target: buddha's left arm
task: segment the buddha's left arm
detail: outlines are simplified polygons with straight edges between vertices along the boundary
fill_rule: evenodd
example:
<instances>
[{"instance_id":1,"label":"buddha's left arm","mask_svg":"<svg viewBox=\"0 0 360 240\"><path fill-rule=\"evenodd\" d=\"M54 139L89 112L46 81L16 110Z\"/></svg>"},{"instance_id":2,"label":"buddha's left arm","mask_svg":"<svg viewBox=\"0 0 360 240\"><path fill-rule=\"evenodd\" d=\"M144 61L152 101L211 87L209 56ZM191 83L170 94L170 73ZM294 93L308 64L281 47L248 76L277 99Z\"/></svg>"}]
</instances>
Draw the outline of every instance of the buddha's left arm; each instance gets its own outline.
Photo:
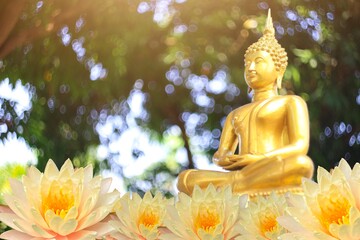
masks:
<instances>
[{"instance_id":1,"label":"buddha's left arm","mask_svg":"<svg viewBox=\"0 0 360 240\"><path fill-rule=\"evenodd\" d=\"M285 119L287 127L289 143L280 148L270 152L263 154L268 158L276 157L278 156L283 159L289 157L297 155L306 155L309 147L309 118L308 113L307 106L304 100L298 96L289 96L286 102L286 119Z\"/></svg>"}]
</instances>

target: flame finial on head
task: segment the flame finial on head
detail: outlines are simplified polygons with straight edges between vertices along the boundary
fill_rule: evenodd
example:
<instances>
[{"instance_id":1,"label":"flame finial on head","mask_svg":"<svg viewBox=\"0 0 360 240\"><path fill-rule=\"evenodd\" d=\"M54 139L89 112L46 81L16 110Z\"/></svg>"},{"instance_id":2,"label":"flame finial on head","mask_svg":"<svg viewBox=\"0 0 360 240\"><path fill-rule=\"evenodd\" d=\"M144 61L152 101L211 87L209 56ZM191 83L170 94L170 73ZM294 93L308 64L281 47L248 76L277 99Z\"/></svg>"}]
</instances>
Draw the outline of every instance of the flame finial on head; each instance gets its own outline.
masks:
<instances>
[{"instance_id":1,"label":"flame finial on head","mask_svg":"<svg viewBox=\"0 0 360 240\"><path fill-rule=\"evenodd\" d=\"M268 14L265 27L264 34L265 36L265 34L269 34L274 35L275 33L275 31L273 25L271 14L271 10L269 7Z\"/></svg>"}]
</instances>

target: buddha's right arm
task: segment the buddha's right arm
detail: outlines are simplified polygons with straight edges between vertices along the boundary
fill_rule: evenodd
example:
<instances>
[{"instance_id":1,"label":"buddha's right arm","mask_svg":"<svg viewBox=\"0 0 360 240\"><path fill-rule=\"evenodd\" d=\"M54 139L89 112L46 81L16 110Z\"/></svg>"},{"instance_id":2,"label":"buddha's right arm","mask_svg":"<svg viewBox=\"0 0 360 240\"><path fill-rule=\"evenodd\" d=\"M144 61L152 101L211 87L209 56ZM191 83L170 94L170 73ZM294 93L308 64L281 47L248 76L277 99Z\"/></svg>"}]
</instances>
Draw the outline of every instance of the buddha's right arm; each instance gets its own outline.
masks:
<instances>
[{"instance_id":1,"label":"buddha's right arm","mask_svg":"<svg viewBox=\"0 0 360 240\"><path fill-rule=\"evenodd\" d=\"M234 112L232 112L227 116L221 135L220 142L218 150L215 153L212 160L217 165L222 167L225 166L229 165L233 163L227 159L227 156L232 155L233 155L237 147L238 143L238 139L235 133L232 122L233 120L233 116Z\"/></svg>"}]
</instances>

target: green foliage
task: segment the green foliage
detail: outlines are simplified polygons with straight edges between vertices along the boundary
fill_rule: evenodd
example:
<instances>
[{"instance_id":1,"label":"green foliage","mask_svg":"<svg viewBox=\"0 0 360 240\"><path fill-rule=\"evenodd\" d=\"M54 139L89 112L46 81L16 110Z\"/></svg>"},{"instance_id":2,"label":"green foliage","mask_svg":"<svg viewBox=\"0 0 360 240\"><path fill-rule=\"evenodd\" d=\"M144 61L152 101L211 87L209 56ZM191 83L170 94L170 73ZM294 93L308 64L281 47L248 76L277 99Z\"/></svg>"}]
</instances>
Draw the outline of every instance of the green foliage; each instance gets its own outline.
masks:
<instances>
[{"instance_id":1,"label":"green foliage","mask_svg":"<svg viewBox=\"0 0 360 240\"><path fill-rule=\"evenodd\" d=\"M8 193L12 191L11 190L9 180L11 178L17 179L21 178L21 176L25 175L26 171L26 169L23 165L17 164L7 164L7 165L0 167L0 204L4 204L3 195L4 193Z\"/></svg>"},{"instance_id":2,"label":"green foliage","mask_svg":"<svg viewBox=\"0 0 360 240\"><path fill-rule=\"evenodd\" d=\"M71 159L73 163L74 167L78 168L90 165L92 165L93 168L95 173L101 172L100 171L101 169L105 169L109 168L109 167L106 162L107 161L99 161L96 157L96 147L92 146L90 146L85 153L77 155L77 156Z\"/></svg>"}]
</instances>

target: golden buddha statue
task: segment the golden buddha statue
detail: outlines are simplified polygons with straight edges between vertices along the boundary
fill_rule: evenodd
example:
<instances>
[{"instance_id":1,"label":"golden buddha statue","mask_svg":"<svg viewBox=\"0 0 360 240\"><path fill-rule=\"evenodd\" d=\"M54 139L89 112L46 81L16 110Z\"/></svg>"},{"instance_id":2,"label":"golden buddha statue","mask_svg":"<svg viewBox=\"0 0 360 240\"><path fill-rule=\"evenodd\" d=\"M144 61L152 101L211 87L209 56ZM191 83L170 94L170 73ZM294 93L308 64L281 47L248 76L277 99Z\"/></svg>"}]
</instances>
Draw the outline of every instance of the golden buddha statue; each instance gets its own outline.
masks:
<instances>
[{"instance_id":1,"label":"golden buddha statue","mask_svg":"<svg viewBox=\"0 0 360 240\"><path fill-rule=\"evenodd\" d=\"M246 83L253 92L252 102L232 111L227 117L221 136L219 147L213 158L213 162L227 171L196 170L192 169L183 171L178 178L178 190L191 195L195 184L205 189L210 183L219 187L231 184L234 193L247 193L251 195L263 194L265 195L272 191L284 192L288 190L300 188L302 177L311 178L314 168L312 160L306 155L309 147L309 122L307 106L303 99L298 96L293 95L279 96L277 88L281 88L281 83L287 64L287 54L277 41L269 9L264 35L255 43L248 48L245 54L245 68L244 75ZM239 152L235 153L237 147Z\"/></svg>"}]
</instances>

